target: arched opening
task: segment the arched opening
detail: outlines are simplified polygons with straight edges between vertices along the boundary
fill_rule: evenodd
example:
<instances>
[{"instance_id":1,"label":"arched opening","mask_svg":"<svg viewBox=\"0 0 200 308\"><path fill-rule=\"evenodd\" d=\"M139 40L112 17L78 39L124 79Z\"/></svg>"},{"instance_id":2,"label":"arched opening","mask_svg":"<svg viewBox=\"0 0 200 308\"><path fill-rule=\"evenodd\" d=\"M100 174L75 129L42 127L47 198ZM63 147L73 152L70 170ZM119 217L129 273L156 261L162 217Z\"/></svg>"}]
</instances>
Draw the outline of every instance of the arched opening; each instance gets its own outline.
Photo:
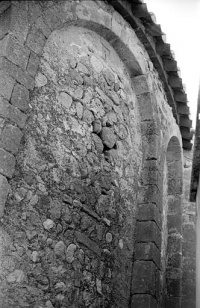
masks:
<instances>
[{"instance_id":1,"label":"arched opening","mask_svg":"<svg viewBox=\"0 0 200 308\"><path fill-rule=\"evenodd\" d=\"M165 308L177 307L181 307L181 287L182 265L182 184L182 159L181 148L178 140L176 137L172 137L169 142L167 149L165 167L164 171L165 171L164 191L163 198L163 228L162 251L162 263L164 275L163 284L163 299Z\"/></svg>"}]
</instances>

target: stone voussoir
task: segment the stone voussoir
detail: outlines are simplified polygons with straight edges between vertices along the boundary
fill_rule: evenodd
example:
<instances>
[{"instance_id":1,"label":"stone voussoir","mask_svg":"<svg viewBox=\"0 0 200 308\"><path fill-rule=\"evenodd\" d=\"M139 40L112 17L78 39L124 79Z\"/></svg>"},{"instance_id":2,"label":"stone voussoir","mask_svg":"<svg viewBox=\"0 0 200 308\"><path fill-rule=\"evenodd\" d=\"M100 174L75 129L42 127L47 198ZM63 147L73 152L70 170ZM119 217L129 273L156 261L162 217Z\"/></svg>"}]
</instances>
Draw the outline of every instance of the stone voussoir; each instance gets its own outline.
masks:
<instances>
[{"instance_id":1,"label":"stone voussoir","mask_svg":"<svg viewBox=\"0 0 200 308\"><path fill-rule=\"evenodd\" d=\"M12 124L7 124L4 128L1 135L0 142L0 147L4 149L13 154L17 153L20 143L22 137L22 133L20 129L16 126L10 125Z\"/></svg>"},{"instance_id":2,"label":"stone voussoir","mask_svg":"<svg viewBox=\"0 0 200 308\"><path fill-rule=\"evenodd\" d=\"M0 149L0 172L1 174L7 176L5 177L11 178L14 172L15 164L15 158L12 154L1 148Z\"/></svg>"},{"instance_id":3,"label":"stone voussoir","mask_svg":"<svg viewBox=\"0 0 200 308\"><path fill-rule=\"evenodd\" d=\"M9 185L7 180L6 177L0 174L0 219L3 216L4 212L5 203L10 189L10 185Z\"/></svg>"}]
</instances>

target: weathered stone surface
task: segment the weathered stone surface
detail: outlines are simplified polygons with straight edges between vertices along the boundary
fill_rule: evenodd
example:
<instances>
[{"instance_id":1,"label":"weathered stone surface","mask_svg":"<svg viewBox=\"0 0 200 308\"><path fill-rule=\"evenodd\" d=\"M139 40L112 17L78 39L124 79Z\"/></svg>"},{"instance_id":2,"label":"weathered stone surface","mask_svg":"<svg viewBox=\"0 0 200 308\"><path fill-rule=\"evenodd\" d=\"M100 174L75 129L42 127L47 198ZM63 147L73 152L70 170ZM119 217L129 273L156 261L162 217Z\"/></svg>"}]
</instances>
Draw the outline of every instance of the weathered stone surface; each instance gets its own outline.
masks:
<instances>
[{"instance_id":1,"label":"weathered stone surface","mask_svg":"<svg viewBox=\"0 0 200 308\"><path fill-rule=\"evenodd\" d=\"M13 64L11 59L1 58L0 67L5 71L24 89L32 89L29 104L30 110L19 154L15 152L17 161L15 174L10 182L11 190L2 222L13 242L12 254L16 263L8 266L9 273L13 273L22 264L24 273L28 272L28 279L24 281L26 288L15 279L6 286L8 291L4 297L14 307L27 307L31 305L45 308L60 307L108 307L125 308L132 306L157 308L157 299L161 301L160 269L165 268L164 259L168 257L173 266L180 265L175 245L181 243L166 241L167 225L166 204L161 204L167 200L166 180L162 175L168 173L162 168L168 141L173 133L180 139L178 127L172 117L172 112L167 103L162 85L144 48L133 31L120 14L116 13L105 1L83 1L79 4L72 1L54 1L24 2L14 2L17 21L23 10L25 22L19 23L16 34L21 49L27 35L26 48L31 50L25 71L25 65L18 56L19 48ZM24 127L26 117L24 113L28 108L0 101L0 128L14 126ZM136 74L141 83L136 98L130 77ZM161 220L163 214L163 257L160 263ZM170 244L175 253L168 256L166 251ZM179 214L172 211L173 205L169 203L170 213ZM10 99L10 93L17 94L11 89L6 98ZM185 276L185 287L190 279ZM106 41L102 34L106 28ZM25 25L20 34L20 26ZM115 31L114 37L109 27ZM120 36L123 40L123 44L119 41ZM163 186L166 191L163 197Z\"/></svg>"},{"instance_id":2,"label":"weathered stone surface","mask_svg":"<svg viewBox=\"0 0 200 308\"><path fill-rule=\"evenodd\" d=\"M113 130L107 127L103 127L101 133L101 137L103 144L104 144L109 148L113 148L115 144L117 139L115 134L114 134Z\"/></svg>"},{"instance_id":3,"label":"weathered stone surface","mask_svg":"<svg viewBox=\"0 0 200 308\"><path fill-rule=\"evenodd\" d=\"M161 242L161 236L160 231L157 226L155 222L151 221L146 221L144 222L139 222L138 221L136 230L137 234L136 236L138 242L153 242L158 246L156 247L160 248Z\"/></svg>"},{"instance_id":4,"label":"weathered stone surface","mask_svg":"<svg viewBox=\"0 0 200 308\"><path fill-rule=\"evenodd\" d=\"M2 97L3 96L8 99L9 99L14 85L14 80L15 80L23 85L28 89L33 89L34 85L34 79L29 75L27 71L25 71L10 61L3 57L1 58L0 59L0 68L2 69L0 72L0 86L1 84L1 75L4 76L4 80L2 80ZM11 93L10 94L5 96L3 93L4 93L4 91ZM9 75L11 77L5 77ZM3 88L4 89L6 90L3 91Z\"/></svg>"},{"instance_id":5,"label":"weathered stone surface","mask_svg":"<svg viewBox=\"0 0 200 308\"><path fill-rule=\"evenodd\" d=\"M14 170L15 164L15 160L14 156L10 153L6 151L5 150L0 148L0 173L10 178L12 177Z\"/></svg>"},{"instance_id":6,"label":"weathered stone surface","mask_svg":"<svg viewBox=\"0 0 200 308\"><path fill-rule=\"evenodd\" d=\"M54 222L50 219L46 219L48 220L44 221L43 225L45 229L49 231L50 230L54 227Z\"/></svg>"},{"instance_id":7,"label":"weathered stone surface","mask_svg":"<svg viewBox=\"0 0 200 308\"><path fill-rule=\"evenodd\" d=\"M60 242L57 242L54 248L54 252L56 256L61 257L63 257L65 253L65 249L66 247L63 241L58 241Z\"/></svg>"},{"instance_id":8,"label":"weathered stone surface","mask_svg":"<svg viewBox=\"0 0 200 308\"><path fill-rule=\"evenodd\" d=\"M141 308L157 308L158 303L157 302L153 296L146 294L140 294L136 295L133 295L131 301L131 308L136 308L134 307Z\"/></svg>"},{"instance_id":9,"label":"weathered stone surface","mask_svg":"<svg viewBox=\"0 0 200 308\"><path fill-rule=\"evenodd\" d=\"M63 107L67 109L68 110L70 109L72 102L72 97L66 93L65 92L61 92L59 96L59 101Z\"/></svg>"},{"instance_id":10,"label":"weathered stone surface","mask_svg":"<svg viewBox=\"0 0 200 308\"><path fill-rule=\"evenodd\" d=\"M38 55L37 55L33 52L31 52L30 55L28 62L27 68L27 72L33 77L35 77L38 67L39 63L39 59Z\"/></svg>"},{"instance_id":11,"label":"weathered stone surface","mask_svg":"<svg viewBox=\"0 0 200 308\"><path fill-rule=\"evenodd\" d=\"M26 45L34 52L39 55L42 53L43 48L46 41L46 39L41 30L34 26L33 26L27 38Z\"/></svg>"},{"instance_id":12,"label":"weathered stone surface","mask_svg":"<svg viewBox=\"0 0 200 308\"><path fill-rule=\"evenodd\" d=\"M7 180L5 176L0 175L0 217L2 217L4 213L4 209L6 200L9 192L10 187Z\"/></svg>"},{"instance_id":13,"label":"weathered stone surface","mask_svg":"<svg viewBox=\"0 0 200 308\"><path fill-rule=\"evenodd\" d=\"M7 99L9 100L11 96L15 82L14 79L9 76L7 71L3 70L0 70L0 82L1 96L2 96ZM1 68L1 63L0 66Z\"/></svg>"},{"instance_id":14,"label":"weathered stone surface","mask_svg":"<svg viewBox=\"0 0 200 308\"><path fill-rule=\"evenodd\" d=\"M18 151L19 145L22 137L22 133L20 129L18 127L11 125L6 125L3 130L0 140L0 147L14 154L15 153Z\"/></svg>"},{"instance_id":15,"label":"weathered stone surface","mask_svg":"<svg viewBox=\"0 0 200 308\"><path fill-rule=\"evenodd\" d=\"M156 285L155 270L156 268L154 263L151 261L136 261L134 264L133 270L132 281L132 288L131 292L132 294L139 293L145 293L153 295L155 294L155 283Z\"/></svg>"},{"instance_id":16,"label":"weathered stone surface","mask_svg":"<svg viewBox=\"0 0 200 308\"><path fill-rule=\"evenodd\" d=\"M66 260L68 263L72 263L73 262L75 258L74 259L74 254L77 248L75 244L71 244L67 247L66 252Z\"/></svg>"},{"instance_id":17,"label":"weathered stone surface","mask_svg":"<svg viewBox=\"0 0 200 308\"><path fill-rule=\"evenodd\" d=\"M16 283L21 283L25 280L25 276L23 271L21 270L15 270L15 271L9 274L7 278L7 280L9 283L18 282Z\"/></svg>"},{"instance_id":18,"label":"weathered stone surface","mask_svg":"<svg viewBox=\"0 0 200 308\"><path fill-rule=\"evenodd\" d=\"M102 153L103 151L103 145L102 141L98 135L94 134L92 134L92 138L94 142L95 146L96 149L98 153Z\"/></svg>"},{"instance_id":19,"label":"weathered stone surface","mask_svg":"<svg viewBox=\"0 0 200 308\"><path fill-rule=\"evenodd\" d=\"M101 250L96 243L91 240L84 234L79 232L75 232L75 234L77 241L85 246L95 253L96 255L100 257L101 255Z\"/></svg>"},{"instance_id":20,"label":"weathered stone surface","mask_svg":"<svg viewBox=\"0 0 200 308\"><path fill-rule=\"evenodd\" d=\"M39 72L38 73L35 79L35 86L39 88L45 86L47 83L47 79L45 75Z\"/></svg>"},{"instance_id":21,"label":"weathered stone surface","mask_svg":"<svg viewBox=\"0 0 200 308\"><path fill-rule=\"evenodd\" d=\"M22 110L23 111L27 110L29 102L29 91L23 86L17 83L14 88L13 91L11 99L11 103L15 106Z\"/></svg>"},{"instance_id":22,"label":"weathered stone surface","mask_svg":"<svg viewBox=\"0 0 200 308\"><path fill-rule=\"evenodd\" d=\"M7 57L10 61L19 66L23 69L25 70L26 68L30 52L30 51L19 44L17 39L12 35L8 34L4 39L0 41L0 54L1 58L3 56Z\"/></svg>"}]
</instances>

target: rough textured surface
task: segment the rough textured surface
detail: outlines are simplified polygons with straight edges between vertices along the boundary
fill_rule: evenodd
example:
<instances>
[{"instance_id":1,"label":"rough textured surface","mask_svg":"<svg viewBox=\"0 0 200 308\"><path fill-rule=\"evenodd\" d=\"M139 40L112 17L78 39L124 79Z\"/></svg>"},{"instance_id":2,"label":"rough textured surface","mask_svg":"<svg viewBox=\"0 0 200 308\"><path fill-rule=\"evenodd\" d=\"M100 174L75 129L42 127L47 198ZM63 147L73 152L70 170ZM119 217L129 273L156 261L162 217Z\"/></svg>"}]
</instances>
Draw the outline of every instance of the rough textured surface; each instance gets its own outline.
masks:
<instances>
[{"instance_id":1,"label":"rough textured surface","mask_svg":"<svg viewBox=\"0 0 200 308\"><path fill-rule=\"evenodd\" d=\"M5 308L47 308L82 307L143 308L180 307L182 282L187 281L182 278L182 264L189 259L182 260L182 228L186 246L188 224L182 225L182 197L183 187L181 134L170 106L169 84L163 86L163 73L150 52L152 42L143 41L149 37L138 18L126 13L130 9L128 2L117 0L111 6L104 1L13 1L3 17L4 28L2 32L0 66L0 171L2 178L0 187L5 188L0 195L1 206L0 265L1 280L0 289L0 307ZM187 195L184 200L184 216L188 215ZM113 8L120 3L121 11L122 16ZM134 1L134 9L140 1ZM160 56L153 51L157 60ZM129 17L130 24L124 20Z\"/></svg>"},{"instance_id":2,"label":"rough textured surface","mask_svg":"<svg viewBox=\"0 0 200 308\"><path fill-rule=\"evenodd\" d=\"M53 305L66 305L71 307L75 304L80 307L95 307L113 302L113 307L118 307L116 294L120 295L128 303L130 294L131 260L133 254L136 194L138 182L137 177L140 167L142 154L141 150L140 127L137 113L136 98L124 66L111 46L106 59L102 50L106 42L93 32L70 26L67 30L54 32L45 47L36 81L36 88L32 94L30 116L26 126L26 135L17 158L17 167L11 184L13 192L9 199L4 220L7 232L15 238L20 233L23 239L19 246L29 247L27 251L22 250L20 257L20 272L16 270L7 276L8 290L16 284L28 279L30 286L35 288L35 295L29 296L28 289L23 301L29 305L33 302L41 305L50 300ZM49 293L51 286L55 286L55 292ZM17 288L12 295L14 304ZM100 123L97 130L96 123ZM18 219L13 219L16 214Z\"/></svg>"}]
</instances>

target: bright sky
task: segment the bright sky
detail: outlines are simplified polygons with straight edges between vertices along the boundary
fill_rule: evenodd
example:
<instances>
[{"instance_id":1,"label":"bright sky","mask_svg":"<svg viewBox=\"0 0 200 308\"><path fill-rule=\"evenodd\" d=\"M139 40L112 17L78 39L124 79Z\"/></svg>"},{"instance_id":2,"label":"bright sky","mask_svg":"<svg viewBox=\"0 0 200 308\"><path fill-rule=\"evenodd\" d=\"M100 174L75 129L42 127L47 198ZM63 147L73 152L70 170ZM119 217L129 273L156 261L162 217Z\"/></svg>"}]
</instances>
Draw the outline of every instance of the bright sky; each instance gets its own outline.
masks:
<instances>
[{"instance_id":1,"label":"bright sky","mask_svg":"<svg viewBox=\"0 0 200 308\"><path fill-rule=\"evenodd\" d=\"M161 25L161 29L166 35L167 43L171 44L171 50L174 50L176 60L180 69L181 76L183 83L186 87L186 91L189 103L188 104L190 108L191 116L190 116L193 122L193 128L195 128L197 99L200 77L200 0L145 0L149 12L153 12L156 17L157 23Z\"/></svg>"}]
</instances>

